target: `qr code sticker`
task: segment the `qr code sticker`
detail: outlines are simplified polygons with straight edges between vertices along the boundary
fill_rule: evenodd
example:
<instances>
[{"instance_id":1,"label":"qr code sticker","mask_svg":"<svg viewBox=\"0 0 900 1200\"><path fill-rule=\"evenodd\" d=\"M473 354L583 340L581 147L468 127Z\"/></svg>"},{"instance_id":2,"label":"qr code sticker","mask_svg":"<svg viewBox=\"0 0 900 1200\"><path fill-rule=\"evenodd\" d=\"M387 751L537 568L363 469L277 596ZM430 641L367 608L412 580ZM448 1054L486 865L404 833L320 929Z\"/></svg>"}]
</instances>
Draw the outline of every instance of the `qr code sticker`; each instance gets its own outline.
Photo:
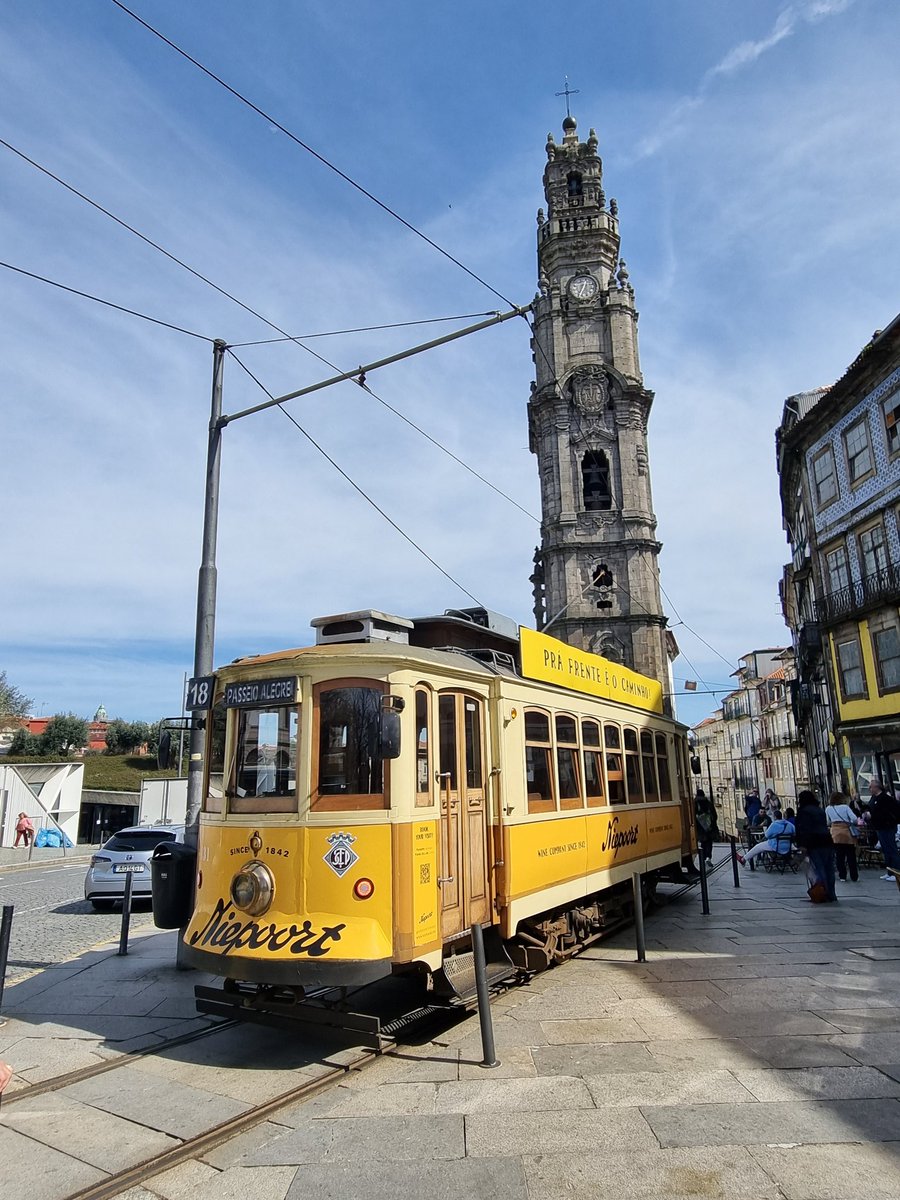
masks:
<instances>
[{"instance_id":1,"label":"qr code sticker","mask_svg":"<svg viewBox=\"0 0 900 1200\"><path fill-rule=\"evenodd\" d=\"M431 880L431 864L425 863L420 865L420 884L428 884Z\"/></svg>"}]
</instances>

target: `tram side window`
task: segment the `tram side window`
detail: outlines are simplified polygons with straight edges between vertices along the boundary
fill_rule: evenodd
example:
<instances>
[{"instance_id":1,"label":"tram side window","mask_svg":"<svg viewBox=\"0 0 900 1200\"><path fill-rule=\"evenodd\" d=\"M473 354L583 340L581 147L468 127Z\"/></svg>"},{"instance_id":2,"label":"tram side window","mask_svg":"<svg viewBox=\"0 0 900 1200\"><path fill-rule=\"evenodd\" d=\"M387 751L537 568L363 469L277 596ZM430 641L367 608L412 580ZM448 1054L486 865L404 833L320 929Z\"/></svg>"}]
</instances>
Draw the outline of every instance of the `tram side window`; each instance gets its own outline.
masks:
<instances>
[{"instance_id":1,"label":"tram side window","mask_svg":"<svg viewBox=\"0 0 900 1200\"><path fill-rule=\"evenodd\" d=\"M457 789L456 730L456 705L454 695L440 695L438 699L439 715L439 758L442 787L448 787L451 792Z\"/></svg>"},{"instance_id":2,"label":"tram side window","mask_svg":"<svg viewBox=\"0 0 900 1200\"><path fill-rule=\"evenodd\" d=\"M222 812L224 803L225 739L227 711L221 698L209 712L207 738L209 770L207 788L203 800L203 810L207 812Z\"/></svg>"},{"instance_id":3,"label":"tram side window","mask_svg":"<svg viewBox=\"0 0 900 1200\"><path fill-rule=\"evenodd\" d=\"M626 780L629 803L642 803L644 799L640 770L637 732L633 729L625 728L623 734L625 753Z\"/></svg>"},{"instance_id":4,"label":"tram side window","mask_svg":"<svg viewBox=\"0 0 900 1200\"><path fill-rule=\"evenodd\" d=\"M625 804L627 800L623 767L623 758L621 752L621 735L618 727L611 724L604 724L604 741L606 749L606 766L610 805Z\"/></svg>"},{"instance_id":5,"label":"tram side window","mask_svg":"<svg viewBox=\"0 0 900 1200\"><path fill-rule=\"evenodd\" d=\"M656 754L660 792L660 800L664 803L672 803L672 793L670 769L666 738L664 734L656 733L655 738Z\"/></svg>"},{"instance_id":6,"label":"tram side window","mask_svg":"<svg viewBox=\"0 0 900 1200\"><path fill-rule=\"evenodd\" d=\"M643 730L640 735L641 754L643 777L647 802L655 802L659 800L659 788L657 780L653 735L651 731Z\"/></svg>"},{"instance_id":7,"label":"tram side window","mask_svg":"<svg viewBox=\"0 0 900 1200\"><path fill-rule=\"evenodd\" d=\"M431 753L429 735L429 693L420 688L415 694L416 748L416 807L428 806L432 803L431 788Z\"/></svg>"},{"instance_id":8,"label":"tram side window","mask_svg":"<svg viewBox=\"0 0 900 1200\"><path fill-rule=\"evenodd\" d=\"M296 768L298 711L294 706L262 709L252 708L238 709L232 782L229 805L231 812L296 812Z\"/></svg>"},{"instance_id":9,"label":"tram side window","mask_svg":"<svg viewBox=\"0 0 900 1200\"><path fill-rule=\"evenodd\" d=\"M553 786L552 754L549 717L546 713L530 710L525 712L526 787L528 800L528 813L555 811L556 807Z\"/></svg>"},{"instance_id":10,"label":"tram side window","mask_svg":"<svg viewBox=\"0 0 900 1200\"><path fill-rule=\"evenodd\" d=\"M604 805L604 793L600 728L596 721L582 720L582 738L584 761L585 792L589 808Z\"/></svg>"},{"instance_id":11,"label":"tram side window","mask_svg":"<svg viewBox=\"0 0 900 1200\"><path fill-rule=\"evenodd\" d=\"M375 809L385 807L384 773L380 742L382 688L369 686L320 686L316 691L317 744L318 752L314 776L313 808L333 810L342 808Z\"/></svg>"},{"instance_id":12,"label":"tram side window","mask_svg":"<svg viewBox=\"0 0 900 1200\"><path fill-rule=\"evenodd\" d=\"M480 707L477 701L466 698L464 702L466 769L466 783L468 788L479 789L483 787L483 770Z\"/></svg>"},{"instance_id":13,"label":"tram side window","mask_svg":"<svg viewBox=\"0 0 900 1200\"><path fill-rule=\"evenodd\" d=\"M557 762L560 803L562 809L582 808L578 745L577 723L574 718L564 715L557 715L555 721L556 728Z\"/></svg>"}]
</instances>

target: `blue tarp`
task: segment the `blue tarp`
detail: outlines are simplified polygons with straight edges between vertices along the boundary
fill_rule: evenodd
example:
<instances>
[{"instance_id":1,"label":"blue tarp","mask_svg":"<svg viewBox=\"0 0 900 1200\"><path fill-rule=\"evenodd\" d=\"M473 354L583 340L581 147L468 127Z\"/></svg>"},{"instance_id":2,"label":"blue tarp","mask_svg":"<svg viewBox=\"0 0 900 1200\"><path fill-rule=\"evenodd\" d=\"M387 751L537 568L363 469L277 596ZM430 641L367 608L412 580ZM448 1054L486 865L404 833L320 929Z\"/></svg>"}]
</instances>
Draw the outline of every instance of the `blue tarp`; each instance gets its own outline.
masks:
<instances>
[{"instance_id":1,"label":"blue tarp","mask_svg":"<svg viewBox=\"0 0 900 1200\"><path fill-rule=\"evenodd\" d=\"M51 848L72 848L73 844L69 838L60 831L54 828L42 828L37 832L34 843L36 848L44 847Z\"/></svg>"}]
</instances>

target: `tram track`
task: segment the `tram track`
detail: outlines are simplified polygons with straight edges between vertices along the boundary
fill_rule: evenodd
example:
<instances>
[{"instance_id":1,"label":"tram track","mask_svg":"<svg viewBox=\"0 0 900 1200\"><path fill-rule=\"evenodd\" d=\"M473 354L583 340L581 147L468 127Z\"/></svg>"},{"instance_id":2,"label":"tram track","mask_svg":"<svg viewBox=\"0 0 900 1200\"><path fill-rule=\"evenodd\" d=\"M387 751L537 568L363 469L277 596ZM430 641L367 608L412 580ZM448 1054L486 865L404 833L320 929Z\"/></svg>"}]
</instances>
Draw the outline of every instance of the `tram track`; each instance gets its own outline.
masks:
<instances>
[{"instance_id":1,"label":"tram track","mask_svg":"<svg viewBox=\"0 0 900 1200\"><path fill-rule=\"evenodd\" d=\"M350 1062L329 1068L320 1076L274 1097L237 1116L224 1121L168 1150L120 1171L99 1182L70 1194L65 1200L111 1200L131 1188L141 1184L190 1159L196 1158L221 1144L259 1124L288 1105L307 1099L334 1086L352 1072L362 1069L378 1058L394 1053L396 1048L389 1048L382 1051L364 1049Z\"/></svg>"},{"instance_id":2,"label":"tram track","mask_svg":"<svg viewBox=\"0 0 900 1200\"><path fill-rule=\"evenodd\" d=\"M54 1092L84 1081L113 1071L145 1058L198 1041L236 1026L240 1021L232 1019L218 1022L203 1029L195 1030L137 1050L131 1051L73 1071L28 1085L4 1096L2 1101L4 1111L19 1101Z\"/></svg>"},{"instance_id":3,"label":"tram track","mask_svg":"<svg viewBox=\"0 0 900 1200\"><path fill-rule=\"evenodd\" d=\"M116 1070L147 1058L161 1055L170 1050L194 1043L236 1027L242 1024L240 1018L228 1018L216 1021L205 1028L191 1031L108 1059L88 1066L34 1083L3 1096L2 1103L4 1110L20 1101L42 1095L52 1093L81 1082ZM309 994L309 999L320 999L332 993L334 989L322 988Z\"/></svg>"}]
</instances>

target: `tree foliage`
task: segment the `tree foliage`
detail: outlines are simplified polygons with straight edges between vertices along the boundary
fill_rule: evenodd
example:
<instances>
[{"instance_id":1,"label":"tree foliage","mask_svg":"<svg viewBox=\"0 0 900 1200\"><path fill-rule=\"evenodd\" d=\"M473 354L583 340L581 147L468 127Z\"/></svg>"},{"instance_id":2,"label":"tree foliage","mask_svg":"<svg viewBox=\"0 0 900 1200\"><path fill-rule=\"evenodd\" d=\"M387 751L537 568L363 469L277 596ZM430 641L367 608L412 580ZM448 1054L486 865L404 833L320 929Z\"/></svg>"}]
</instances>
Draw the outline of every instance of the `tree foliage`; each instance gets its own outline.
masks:
<instances>
[{"instance_id":1,"label":"tree foliage","mask_svg":"<svg viewBox=\"0 0 900 1200\"><path fill-rule=\"evenodd\" d=\"M153 731L148 723L139 721L133 722L126 722L117 718L110 722L106 731L106 743L107 753L115 755L128 754L132 753L145 744L149 745L153 739Z\"/></svg>"},{"instance_id":2,"label":"tree foliage","mask_svg":"<svg viewBox=\"0 0 900 1200\"><path fill-rule=\"evenodd\" d=\"M18 756L23 758L41 755L40 738L34 735L24 728L18 728L10 744L8 753L10 757Z\"/></svg>"},{"instance_id":3,"label":"tree foliage","mask_svg":"<svg viewBox=\"0 0 900 1200\"><path fill-rule=\"evenodd\" d=\"M88 739L88 722L70 713L57 715L51 718L38 740L41 744L40 754L44 756L68 754L85 746Z\"/></svg>"},{"instance_id":4,"label":"tree foliage","mask_svg":"<svg viewBox=\"0 0 900 1200\"><path fill-rule=\"evenodd\" d=\"M21 691L8 681L6 671L0 669L0 724L9 727L10 719L16 720L28 716L32 708L33 700L25 696Z\"/></svg>"}]
</instances>

